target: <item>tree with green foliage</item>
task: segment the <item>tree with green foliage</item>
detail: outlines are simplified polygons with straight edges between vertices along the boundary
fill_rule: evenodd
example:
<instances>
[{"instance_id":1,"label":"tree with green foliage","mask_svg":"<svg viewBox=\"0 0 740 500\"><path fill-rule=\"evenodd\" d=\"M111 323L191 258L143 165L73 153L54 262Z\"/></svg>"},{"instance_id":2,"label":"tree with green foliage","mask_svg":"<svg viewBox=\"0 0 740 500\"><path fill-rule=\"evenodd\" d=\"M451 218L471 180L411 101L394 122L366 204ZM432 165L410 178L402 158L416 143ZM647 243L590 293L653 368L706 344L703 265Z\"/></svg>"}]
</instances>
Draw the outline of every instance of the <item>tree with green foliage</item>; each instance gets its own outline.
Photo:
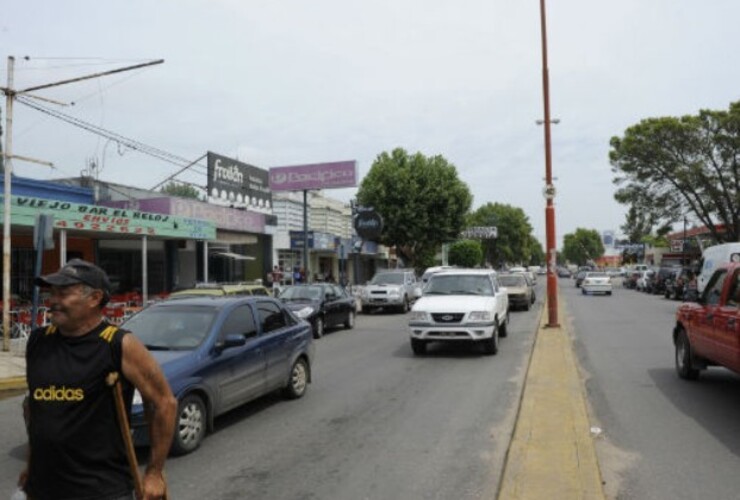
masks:
<instances>
[{"instance_id":1,"label":"tree with green foliage","mask_svg":"<svg viewBox=\"0 0 740 500\"><path fill-rule=\"evenodd\" d=\"M201 199L201 193L194 187L192 185L173 182L170 182L165 186L161 188L160 192L173 196L183 197L184 198Z\"/></svg>"},{"instance_id":2,"label":"tree with green foliage","mask_svg":"<svg viewBox=\"0 0 740 500\"><path fill-rule=\"evenodd\" d=\"M378 155L361 184L357 194L357 202L363 206L373 207L383 217L384 225L379 242L388 246L394 246L407 265L420 269L430 266L434 254L441 244L456 240L464 227L466 215L472 205L472 196L467 185L459 179L456 167L441 156L425 156L419 152L411 155L401 148L396 148L391 153L385 152Z\"/></svg>"},{"instance_id":3,"label":"tree with green foliage","mask_svg":"<svg viewBox=\"0 0 740 500\"><path fill-rule=\"evenodd\" d=\"M574 233L565 234L563 240L563 248L562 253L564 258L569 262L574 263L580 266L590 263L602 256L605 251L601 238L597 230L591 229L577 228Z\"/></svg>"},{"instance_id":4,"label":"tree with green foliage","mask_svg":"<svg viewBox=\"0 0 740 500\"><path fill-rule=\"evenodd\" d=\"M449 249L448 261L450 265L470 268L475 267L480 265L482 261L483 255L482 247L480 242L476 240L461 240L452 244Z\"/></svg>"},{"instance_id":5,"label":"tree with green foliage","mask_svg":"<svg viewBox=\"0 0 740 500\"><path fill-rule=\"evenodd\" d=\"M487 203L468 216L468 227L475 226L496 226L498 234L497 239L483 240L483 250L487 262L497 268L507 264L526 264L531 262L533 254L536 250L532 241L536 241L532 235L533 229L527 216L521 208L499 203Z\"/></svg>"},{"instance_id":6,"label":"tree with green foliage","mask_svg":"<svg viewBox=\"0 0 740 500\"><path fill-rule=\"evenodd\" d=\"M545 263L546 259L544 250L540 242L534 235L530 235L530 238L528 246L530 254L529 262L528 260L527 265L541 265Z\"/></svg>"},{"instance_id":7,"label":"tree with green foliage","mask_svg":"<svg viewBox=\"0 0 740 500\"><path fill-rule=\"evenodd\" d=\"M616 201L630 206L626 234L632 234L634 224L641 224L645 227L634 226L634 230L642 235L651 234L654 226L659 226L659 233L690 214L708 228L717 241L740 241L740 101L731 103L728 111L701 110L698 114L679 117L648 118L628 128L622 137L612 137L610 157L615 185L620 186L615 195Z\"/></svg>"}]
</instances>

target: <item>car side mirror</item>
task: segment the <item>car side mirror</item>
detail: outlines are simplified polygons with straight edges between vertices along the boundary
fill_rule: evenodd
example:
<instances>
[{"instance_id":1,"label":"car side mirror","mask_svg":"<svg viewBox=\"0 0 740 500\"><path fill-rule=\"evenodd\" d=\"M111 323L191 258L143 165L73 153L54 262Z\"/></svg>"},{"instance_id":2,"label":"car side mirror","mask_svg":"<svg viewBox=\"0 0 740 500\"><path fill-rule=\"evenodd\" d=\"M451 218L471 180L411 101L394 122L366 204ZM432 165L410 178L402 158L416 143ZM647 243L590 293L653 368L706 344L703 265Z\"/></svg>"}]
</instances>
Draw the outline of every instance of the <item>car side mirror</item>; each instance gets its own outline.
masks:
<instances>
[{"instance_id":1,"label":"car side mirror","mask_svg":"<svg viewBox=\"0 0 740 500\"><path fill-rule=\"evenodd\" d=\"M228 334L221 343L218 344L218 349L221 351L230 348L242 346L246 344L246 339L245 335L235 334Z\"/></svg>"}]
</instances>

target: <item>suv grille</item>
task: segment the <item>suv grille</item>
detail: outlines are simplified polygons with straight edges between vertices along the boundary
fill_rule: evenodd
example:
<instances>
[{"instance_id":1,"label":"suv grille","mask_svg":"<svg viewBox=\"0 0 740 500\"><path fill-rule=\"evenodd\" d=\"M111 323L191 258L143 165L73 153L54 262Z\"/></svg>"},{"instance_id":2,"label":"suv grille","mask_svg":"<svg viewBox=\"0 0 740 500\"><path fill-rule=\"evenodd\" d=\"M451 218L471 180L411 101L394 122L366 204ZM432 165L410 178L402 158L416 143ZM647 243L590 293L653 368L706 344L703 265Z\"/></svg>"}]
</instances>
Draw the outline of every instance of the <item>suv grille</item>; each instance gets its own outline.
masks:
<instances>
[{"instance_id":1,"label":"suv grille","mask_svg":"<svg viewBox=\"0 0 740 500\"><path fill-rule=\"evenodd\" d=\"M460 323L465 313L433 313L432 316L433 320L437 323L442 323L446 324L455 323Z\"/></svg>"}]
</instances>

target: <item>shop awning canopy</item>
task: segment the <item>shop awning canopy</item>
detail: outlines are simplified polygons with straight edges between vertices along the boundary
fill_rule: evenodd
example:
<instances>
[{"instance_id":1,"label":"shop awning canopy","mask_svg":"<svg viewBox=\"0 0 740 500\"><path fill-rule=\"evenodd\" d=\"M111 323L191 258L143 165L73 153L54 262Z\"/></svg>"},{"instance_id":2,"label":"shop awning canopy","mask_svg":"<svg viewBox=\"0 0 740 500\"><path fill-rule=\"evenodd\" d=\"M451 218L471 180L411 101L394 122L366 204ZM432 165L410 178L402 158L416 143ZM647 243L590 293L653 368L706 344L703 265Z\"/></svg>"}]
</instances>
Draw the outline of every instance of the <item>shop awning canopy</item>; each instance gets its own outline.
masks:
<instances>
[{"instance_id":1,"label":"shop awning canopy","mask_svg":"<svg viewBox=\"0 0 740 500\"><path fill-rule=\"evenodd\" d=\"M217 252L212 254L215 256L218 256L235 260L255 260L255 257L248 256L234 253L232 252Z\"/></svg>"}]
</instances>

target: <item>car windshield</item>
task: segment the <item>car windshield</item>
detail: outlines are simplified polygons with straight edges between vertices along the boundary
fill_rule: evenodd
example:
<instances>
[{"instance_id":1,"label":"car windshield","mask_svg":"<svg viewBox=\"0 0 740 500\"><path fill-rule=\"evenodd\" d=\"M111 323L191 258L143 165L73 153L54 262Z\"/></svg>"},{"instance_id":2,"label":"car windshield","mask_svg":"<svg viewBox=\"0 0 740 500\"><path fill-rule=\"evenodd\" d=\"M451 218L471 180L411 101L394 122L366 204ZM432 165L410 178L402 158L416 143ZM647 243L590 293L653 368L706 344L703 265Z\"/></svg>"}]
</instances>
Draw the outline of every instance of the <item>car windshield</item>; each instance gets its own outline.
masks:
<instances>
[{"instance_id":1,"label":"car windshield","mask_svg":"<svg viewBox=\"0 0 740 500\"><path fill-rule=\"evenodd\" d=\"M280 299L289 301L294 300L307 300L320 299L322 295L322 288L318 286L296 286L292 287L289 287L282 291L279 297Z\"/></svg>"},{"instance_id":2,"label":"car windshield","mask_svg":"<svg viewBox=\"0 0 740 500\"><path fill-rule=\"evenodd\" d=\"M592 278L595 277L608 277L608 275L606 273L602 272L590 272L586 274L586 277Z\"/></svg>"},{"instance_id":3,"label":"car windshield","mask_svg":"<svg viewBox=\"0 0 740 500\"><path fill-rule=\"evenodd\" d=\"M215 308L210 306L190 306L186 307L155 307L143 310L124 323L125 328L132 331L150 350L190 350L195 348L203 342L207 335L216 313Z\"/></svg>"},{"instance_id":4,"label":"car windshield","mask_svg":"<svg viewBox=\"0 0 740 500\"><path fill-rule=\"evenodd\" d=\"M429 282L424 294L427 295L493 295L493 290L491 282L488 276L478 275L435 275Z\"/></svg>"},{"instance_id":5,"label":"car windshield","mask_svg":"<svg viewBox=\"0 0 740 500\"><path fill-rule=\"evenodd\" d=\"M382 273L380 274L376 274L369 283L376 285L391 284L395 285L404 283L404 275L401 273Z\"/></svg>"},{"instance_id":6,"label":"car windshield","mask_svg":"<svg viewBox=\"0 0 740 500\"><path fill-rule=\"evenodd\" d=\"M509 275L500 275L498 278L499 282L502 286L509 287L522 287L526 286L526 281L523 276Z\"/></svg>"}]
</instances>

